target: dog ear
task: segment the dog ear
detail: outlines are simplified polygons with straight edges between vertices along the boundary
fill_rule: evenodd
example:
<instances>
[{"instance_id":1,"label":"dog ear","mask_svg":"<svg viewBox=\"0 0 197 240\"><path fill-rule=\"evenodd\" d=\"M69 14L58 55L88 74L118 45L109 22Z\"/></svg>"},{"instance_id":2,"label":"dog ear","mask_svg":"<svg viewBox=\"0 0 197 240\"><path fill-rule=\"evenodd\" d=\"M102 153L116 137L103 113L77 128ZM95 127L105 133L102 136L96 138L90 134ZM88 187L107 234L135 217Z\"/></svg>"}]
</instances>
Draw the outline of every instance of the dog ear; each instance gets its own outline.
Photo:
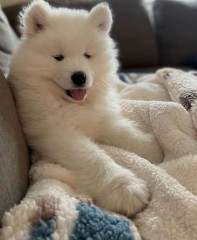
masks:
<instances>
[{"instance_id":1,"label":"dog ear","mask_svg":"<svg viewBox=\"0 0 197 240\"><path fill-rule=\"evenodd\" d=\"M110 9L107 3L101 3L97 5L90 11L90 14L89 19L91 24L92 24L100 31L107 34L110 32L112 24L112 14Z\"/></svg>"},{"instance_id":2,"label":"dog ear","mask_svg":"<svg viewBox=\"0 0 197 240\"><path fill-rule=\"evenodd\" d=\"M23 35L27 37L33 36L33 35L42 31L46 29L48 25L48 16L50 11L50 7L48 3L43 0L38 0L34 1L29 5L25 8L24 8L23 12L20 13L20 21Z\"/></svg>"}]
</instances>

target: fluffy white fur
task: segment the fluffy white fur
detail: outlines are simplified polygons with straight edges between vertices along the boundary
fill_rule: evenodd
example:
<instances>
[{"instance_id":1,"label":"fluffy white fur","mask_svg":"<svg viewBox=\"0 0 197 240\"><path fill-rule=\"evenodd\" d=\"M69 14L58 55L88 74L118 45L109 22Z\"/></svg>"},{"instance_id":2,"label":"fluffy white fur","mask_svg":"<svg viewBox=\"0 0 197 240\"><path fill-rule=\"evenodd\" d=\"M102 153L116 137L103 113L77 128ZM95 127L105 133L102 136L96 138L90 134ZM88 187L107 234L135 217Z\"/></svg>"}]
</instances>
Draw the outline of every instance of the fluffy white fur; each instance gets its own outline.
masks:
<instances>
[{"instance_id":1,"label":"fluffy white fur","mask_svg":"<svg viewBox=\"0 0 197 240\"><path fill-rule=\"evenodd\" d=\"M160 147L151 133L143 134L137 125L122 116L118 96L112 86L116 79L116 73L118 65L116 58L117 53L112 40L109 35L112 22L111 12L107 4L100 4L96 6L89 12L82 10L58 9L50 7L45 1L39 0L29 5L21 16L21 22L23 26L23 40L11 63L9 79L16 101L20 115L22 124L28 143L34 151L37 161L42 161L46 163L57 163L72 172L78 187L80 191L91 196L98 205L110 210L130 215L141 209L148 201L149 193L144 182L128 170L119 165L103 150L97 144L106 144L122 148L133 152L152 161L156 159L162 159L162 153ZM71 80L71 75L77 71L82 71L88 76L85 84L86 94L82 101L76 101L67 95L65 91L75 88ZM62 61L56 61L53 57L61 54L65 57ZM50 169L54 178L61 179L61 173L53 173L53 169ZM48 175L48 167L42 169L42 175ZM88 53L92 57L88 59L84 57L84 53Z\"/></svg>"}]
</instances>

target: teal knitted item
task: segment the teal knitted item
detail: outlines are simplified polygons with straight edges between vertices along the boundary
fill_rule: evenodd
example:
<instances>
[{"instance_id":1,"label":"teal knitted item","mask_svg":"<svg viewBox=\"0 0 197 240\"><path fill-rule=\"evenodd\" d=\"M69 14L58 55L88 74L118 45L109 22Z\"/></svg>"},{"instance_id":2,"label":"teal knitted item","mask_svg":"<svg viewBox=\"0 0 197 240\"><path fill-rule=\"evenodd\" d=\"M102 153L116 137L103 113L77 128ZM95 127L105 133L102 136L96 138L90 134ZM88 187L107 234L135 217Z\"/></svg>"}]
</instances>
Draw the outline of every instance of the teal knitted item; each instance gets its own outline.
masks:
<instances>
[{"instance_id":1,"label":"teal knitted item","mask_svg":"<svg viewBox=\"0 0 197 240\"><path fill-rule=\"evenodd\" d=\"M53 218L45 221L41 219L39 219L35 225L33 227L31 231L30 240L52 240L51 236L53 233L56 227L56 220Z\"/></svg>"},{"instance_id":2,"label":"teal knitted item","mask_svg":"<svg viewBox=\"0 0 197 240\"><path fill-rule=\"evenodd\" d=\"M4 219L4 225L3 230L0 231L0 238L5 240L9 239L32 240L52 240L57 239L62 240L66 239L71 240L136 240L139 236L133 222L120 215L119 215L105 211L97 207L87 199L78 197L76 198L70 198L64 195L62 197L50 195L39 196L39 198L32 199L30 198L22 201L20 205L14 207L10 214L6 215ZM56 194L55 190L53 194Z\"/></svg>"},{"instance_id":3,"label":"teal knitted item","mask_svg":"<svg viewBox=\"0 0 197 240\"><path fill-rule=\"evenodd\" d=\"M75 224L72 235L71 234L70 240L135 240L135 238L130 228L129 221L126 220L117 216L112 215L108 214L107 213L102 211L98 208L92 205L84 204L79 204L76 208L78 212L79 215L76 223Z\"/></svg>"}]
</instances>

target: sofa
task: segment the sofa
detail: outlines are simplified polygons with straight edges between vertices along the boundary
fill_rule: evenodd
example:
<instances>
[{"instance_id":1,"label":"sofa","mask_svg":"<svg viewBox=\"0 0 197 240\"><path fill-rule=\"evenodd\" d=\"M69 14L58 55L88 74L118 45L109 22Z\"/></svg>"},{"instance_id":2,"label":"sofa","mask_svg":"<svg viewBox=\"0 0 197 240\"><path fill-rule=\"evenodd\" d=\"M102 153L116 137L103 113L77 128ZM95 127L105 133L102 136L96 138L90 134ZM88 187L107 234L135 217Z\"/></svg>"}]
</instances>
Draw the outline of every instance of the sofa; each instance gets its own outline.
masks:
<instances>
[{"instance_id":1,"label":"sofa","mask_svg":"<svg viewBox=\"0 0 197 240\"><path fill-rule=\"evenodd\" d=\"M120 71L127 72L135 72L139 73L152 72L163 66L174 66L180 68L193 69L197 68L197 5L196 1L190 1L154 0L152 11L148 11L142 0L108 0L113 11L114 19L114 25L112 31L112 35L116 42L119 50ZM19 44L20 33L17 15L23 5L16 5L0 10L0 114L0 191L1 195L0 200L0 217L15 204L19 203L26 193L28 186L28 173L30 165L30 157L29 150L22 131L15 104L8 85L6 81L6 77L9 71L9 63L12 55ZM65 1L59 0L49 0L52 5L64 7L89 9L94 5L101 1L95 0L69 0Z\"/></svg>"}]
</instances>

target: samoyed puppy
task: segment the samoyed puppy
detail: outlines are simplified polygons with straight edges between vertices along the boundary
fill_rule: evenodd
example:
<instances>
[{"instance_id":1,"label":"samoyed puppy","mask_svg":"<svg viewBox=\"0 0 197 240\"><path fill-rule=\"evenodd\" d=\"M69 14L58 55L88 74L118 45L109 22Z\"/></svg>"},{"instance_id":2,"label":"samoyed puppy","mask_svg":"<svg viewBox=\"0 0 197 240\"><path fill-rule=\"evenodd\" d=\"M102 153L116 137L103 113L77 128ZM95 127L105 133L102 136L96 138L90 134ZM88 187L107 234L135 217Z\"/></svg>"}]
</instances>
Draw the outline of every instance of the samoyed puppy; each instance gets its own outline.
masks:
<instances>
[{"instance_id":1,"label":"samoyed puppy","mask_svg":"<svg viewBox=\"0 0 197 240\"><path fill-rule=\"evenodd\" d=\"M142 134L137 126L122 116L118 95L112 87L117 78L116 74L118 66L115 44L109 35L112 23L112 15L108 5L103 3L95 6L91 11L79 10L73 10L65 8L53 8L46 1L38 0L31 3L21 14L21 19L23 38L20 46L12 60L8 79L14 95L19 112L24 132L27 138L28 143L36 154L38 162L57 163L71 172L76 177L78 189L88 195L100 206L113 211L130 215L140 210L148 202L149 192L145 183L131 172L119 165L99 147L99 144L105 144L122 148L135 153L150 160L157 157L155 153L159 147L154 139L149 135ZM47 172L47 167L42 170Z\"/></svg>"}]
</instances>

